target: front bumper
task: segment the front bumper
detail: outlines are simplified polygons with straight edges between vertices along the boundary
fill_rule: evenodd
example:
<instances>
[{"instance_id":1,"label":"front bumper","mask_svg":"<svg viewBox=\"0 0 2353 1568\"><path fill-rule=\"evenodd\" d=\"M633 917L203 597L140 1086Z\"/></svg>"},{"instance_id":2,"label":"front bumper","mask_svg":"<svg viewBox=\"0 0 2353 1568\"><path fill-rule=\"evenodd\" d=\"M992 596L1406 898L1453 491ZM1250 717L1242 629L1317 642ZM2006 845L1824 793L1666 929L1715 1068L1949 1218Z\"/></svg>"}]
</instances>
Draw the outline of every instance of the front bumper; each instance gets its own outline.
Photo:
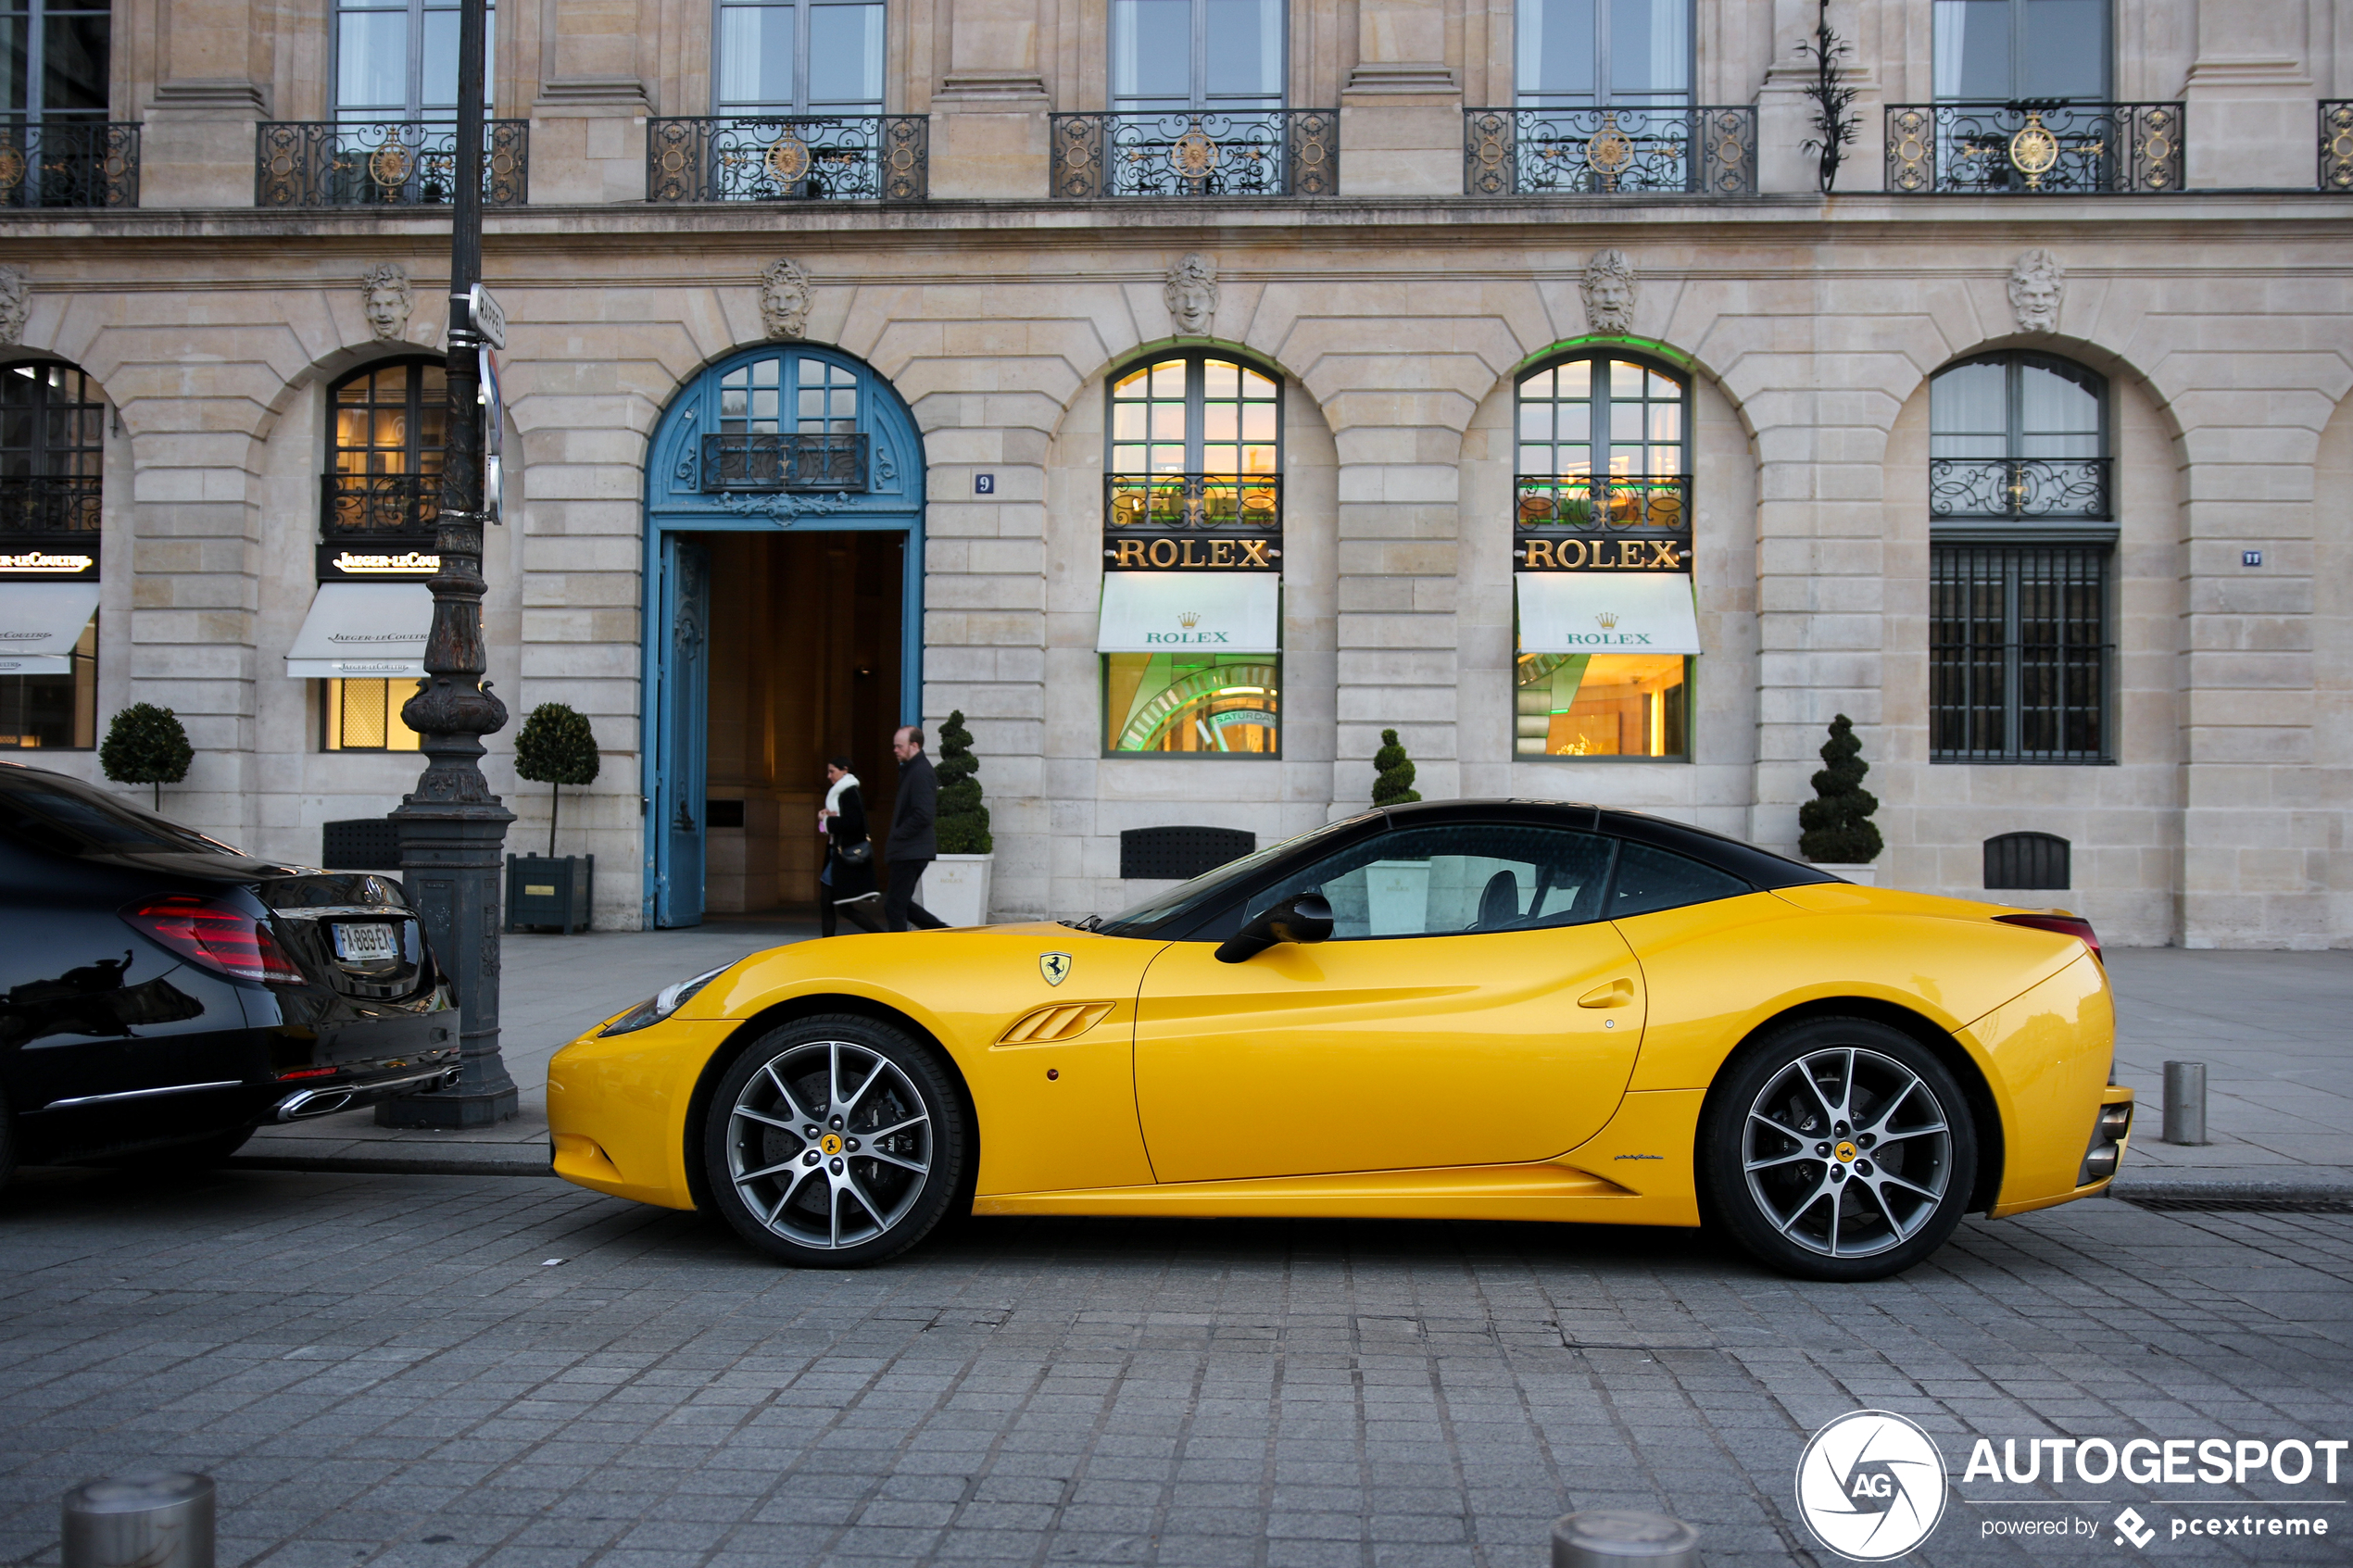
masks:
<instances>
[{"instance_id":1,"label":"front bumper","mask_svg":"<svg viewBox=\"0 0 2353 1568\"><path fill-rule=\"evenodd\" d=\"M665 1207L686 1210L697 1207L687 1170L688 1119L698 1085L712 1057L743 1024L736 1020L673 1019L610 1038L589 1032L558 1051L548 1065L547 1098L553 1174L593 1190Z\"/></svg>"}]
</instances>

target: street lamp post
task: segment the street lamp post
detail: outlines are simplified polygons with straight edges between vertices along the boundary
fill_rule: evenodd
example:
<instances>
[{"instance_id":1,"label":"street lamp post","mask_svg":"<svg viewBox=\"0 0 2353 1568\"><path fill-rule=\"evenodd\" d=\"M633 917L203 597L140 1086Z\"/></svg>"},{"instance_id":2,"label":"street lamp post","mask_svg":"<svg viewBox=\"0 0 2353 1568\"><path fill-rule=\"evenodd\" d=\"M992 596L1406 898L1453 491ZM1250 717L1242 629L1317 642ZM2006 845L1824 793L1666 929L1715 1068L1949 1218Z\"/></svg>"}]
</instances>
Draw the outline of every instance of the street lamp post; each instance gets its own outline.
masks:
<instances>
[{"instance_id":1,"label":"street lamp post","mask_svg":"<svg viewBox=\"0 0 2353 1568\"><path fill-rule=\"evenodd\" d=\"M379 1124L415 1127L484 1127L516 1115L518 1094L499 1051L501 859L506 828L514 819L489 788L480 766L484 737L508 723L506 706L488 690L483 619L484 448L478 351L483 342L472 308L480 277L482 163L484 107L484 0L461 0L447 381L448 402L436 544L440 568L429 582L434 607L419 690L402 708L402 720L418 734L428 763L413 793L390 815L401 840L401 865L434 951L452 981L462 1013L460 1078L457 1088L386 1102L378 1109Z\"/></svg>"}]
</instances>

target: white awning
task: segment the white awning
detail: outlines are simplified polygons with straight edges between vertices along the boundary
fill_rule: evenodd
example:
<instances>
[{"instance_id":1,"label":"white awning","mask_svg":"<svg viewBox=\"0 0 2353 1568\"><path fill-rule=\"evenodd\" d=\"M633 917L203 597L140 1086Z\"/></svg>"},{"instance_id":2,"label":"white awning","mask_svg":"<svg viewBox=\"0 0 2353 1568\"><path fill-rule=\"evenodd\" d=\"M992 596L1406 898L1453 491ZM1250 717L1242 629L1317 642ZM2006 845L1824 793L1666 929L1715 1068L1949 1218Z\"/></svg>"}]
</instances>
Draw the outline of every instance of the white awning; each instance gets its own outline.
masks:
<instances>
[{"instance_id":1,"label":"white awning","mask_svg":"<svg viewBox=\"0 0 2353 1568\"><path fill-rule=\"evenodd\" d=\"M1643 571L1559 571L1516 573L1520 653L1616 653L1700 654L1692 578L1689 574Z\"/></svg>"},{"instance_id":2,"label":"white awning","mask_svg":"<svg viewBox=\"0 0 2353 1568\"><path fill-rule=\"evenodd\" d=\"M320 584L312 605L286 659L286 674L301 679L416 677L424 674L422 660L434 610L431 591L422 583L329 583Z\"/></svg>"},{"instance_id":3,"label":"white awning","mask_svg":"<svg viewBox=\"0 0 2353 1568\"><path fill-rule=\"evenodd\" d=\"M0 583L0 674L70 674L70 653L98 607L101 587L95 583Z\"/></svg>"},{"instance_id":4,"label":"white awning","mask_svg":"<svg viewBox=\"0 0 2353 1568\"><path fill-rule=\"evenodd\" d=\"M1111 571L1104 574L1097 651L1205 654L1272 653L1280 649L1279 574L1261 571Z\"/></svg>"}]
</instances>

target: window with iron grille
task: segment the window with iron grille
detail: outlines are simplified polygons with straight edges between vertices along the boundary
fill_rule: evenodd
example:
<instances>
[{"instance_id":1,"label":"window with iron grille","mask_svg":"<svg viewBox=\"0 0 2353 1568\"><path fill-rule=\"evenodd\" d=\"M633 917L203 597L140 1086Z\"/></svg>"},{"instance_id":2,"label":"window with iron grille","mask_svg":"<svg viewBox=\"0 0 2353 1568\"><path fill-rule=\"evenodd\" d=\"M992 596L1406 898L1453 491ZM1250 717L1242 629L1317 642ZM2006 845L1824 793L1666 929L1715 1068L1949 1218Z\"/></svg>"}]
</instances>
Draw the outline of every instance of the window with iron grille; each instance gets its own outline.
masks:
<instances>
[{"instance_id":1,"label":"window with iron grille","mask_svg":"<svg viewBox=\"0 0 2353 1568\"><path fill-rule=\"evenodd\" d=\"M460 36L459 0L339 0L335 6L334 118L339 121L454 121L457 103L457 65ZM496 61L496 0L485 7L485 58ZM485 75L485 114L491 113L490 92L496 78L495 69Z\"/></svg>"},{"instance_id":2,"label":"window with iron grille","mask_svg":"<svg viewBox=\"0 0 2353 1568\"><path fill-rule=\"evenodd\" d=\"M713 112L721 116L750 118L880 114L884 107L885 5L866 0L719 0Z\"/></svg>"},{"instance_id":3,"label":"window with iron grille","mask_svg":"<svg viewBox=\"0 0 2353 1568\"><path fill-rule=\"evenodd\" d=\"M432 538L438 520L440 474L447 411L446 369L440 361L418 358L379 362L350 374L330 389L333 423L322 518L322 539L330 544L354 535Z\"/></svg>"},{"instance_id":4,"label":"window with iron grille","mask_svg":"<svg viewBox=\"0 0 2353 1568\"><path fill-rule=\"evenodd\" d=\"M51 361L27 361L0 366L0 558L95 557L99 550L105 400L99 386L72 365ZM83 749L96 745L96 620L94 615L68 653L9 660L14 669L0 675L0 749ZM46 583L31 591L53 592Z\"/></svg>"},{"instance_id":5,"label":"window with iron grille","mask_svg":"<svg viewBox=\"0 0 2353 1568\"><path fill-rule=\"evenodd\" d=\"M1986 356L1947 368L1931 383L1930 633L1931 760L1939 762L2101 763L2113 760L2112 719L2114 513L2110 486L2105 382L2082 367L2047 356L2021 353Z\"/></svg>"},{"instance_id":6,"label":"window with iron grille","mask_svg":"<svg viewBox=\"0 0 2353 1568\"><path fill-rule=\"evenodd\" d=\"M1516 12L1516 90L1519 107L1570 108L1603 106L1681 107L1692 102L1692 0L1519 0Z\"/></svg>"},{"instance_id":7,"label":"window with iron grille","mask_svg":"<svg viewBox=\"0 0 2353 1568\"><path fill-rule=\"evenodd\" d=\"M1111 0L1112 107L1116 113L1201 110L1240 111L1280 109L1285 104L1285 6L1282 0Z\"/></svg>"}]
</instances>

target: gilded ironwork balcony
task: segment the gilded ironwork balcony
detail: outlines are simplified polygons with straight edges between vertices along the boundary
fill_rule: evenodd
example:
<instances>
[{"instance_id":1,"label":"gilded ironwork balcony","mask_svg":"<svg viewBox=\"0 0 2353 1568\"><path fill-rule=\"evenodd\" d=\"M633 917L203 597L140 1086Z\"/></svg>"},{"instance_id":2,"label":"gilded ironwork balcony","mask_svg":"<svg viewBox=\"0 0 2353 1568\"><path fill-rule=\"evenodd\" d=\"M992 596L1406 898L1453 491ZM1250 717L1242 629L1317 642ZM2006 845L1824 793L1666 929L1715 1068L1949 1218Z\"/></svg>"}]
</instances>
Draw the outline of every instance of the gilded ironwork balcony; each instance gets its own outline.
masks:
<instances>
[{"instance_id":1,"label":"gilded ironwork balcony","mask_svg":"<svg viewBox=\"0 0 2353 1568\"><path fill-rule=\"evenodd\" d=\"M2114 520L2110 483L2112 460L2105 458L2052 459L1933 458L1930 465L1930 514L1932 520L1969 521L2048 520L2105 522Z\"/></svg>"},{"instance_id":2,"label":"gilded ironwork balcony","mask_svg":"<svg viewBox=\"0 0 2353 1568\"><path fill-rule=\"evenodd\" d=\"M1339 116L1336 110L1288 109L1084 113L1051 116L1051 192L1060 198L1314 197L1338 194Z\"/></svg>"},{"instance_id":3,"label":"gilded ironwork balcony","mask_svg":"<svg viewBox=\"0 0 2353 1568\"><path fill-rule=\"evenodd\" d=\"M1107 532L1132 530L1160 531L1235 528L1265 531L1281 527L1281 476L1269 474L1199 473L1111 474L1105 477L1105 521Z\"/></svg>"},{"instance_id":4,"label":"gilded ironwork balcony","mask_svg":"<svg viewBox=\"0 0 2353 1568\"><path fill-rule=\"evenodd\" d=\"M321 533L326 538L395 536L430 540L436 534L441 501L441 482L439 474L349 474L329 473L322 478Z\"/></svg>"},{"instance_id":5,"label":"gilded ironwork balcony","mask_svg":"<svg viewBox=\"0 0 2353 1568\"><path fill-rule=\"evenodd\" d=\"M137 207L139 189L140 126L136 123L53 119L39 124L0 119L0 207L22 208L125 208Z\"/></svg>"},{"instance_id":6,"label":"gilded ironwork balcony","mask_svg":"<svg viewBox=\"0 0 2353 1568\"><path fill-rule=\"evenodd\" d=\"M1600 531L1652 530L1686 533L1691 529L1691 475L1518 475L1516 481L1516 520L1518 527Z\"/></svg>"},{"instance_id":7,"label":"gilded ironwork balcony","mask_svg":"<svg viewBox=\"0 0 2353 1568\"><path fill-rule=\"evenodd\" d=\"M853 116L656 118L648 121L648 200L660 204L821 200L923 201L928 197L928 116Z\"/></svg>"},{"instance_id":8,"label":"gilded ironwork balcony","mask_svg":"<svg viewBox=\"0 0 2353 1568\"><path fill-rule=\"evenodd\" d=\"M705 493L780 492L863 493L869 490L869 436L862 433L719 433L702 436L700 486Z\"/></svg>"},{"instance_id":9,"label":"gilded ironwork balcony","mask_svg":"<svg viewBox=\"0 0 2353 1568\"><path fill-rule=\"evenodd\" d=\"M2338 194L2353 194L2353 101L2322 101L2319 106L2319 189Z\"/></svg>"},{"instance_id":10,"label":"gilded ironwork balcony","mask_svg":"<svg viewBox=\"0 0 2353 1568\"><path fill-rule=\"evenodd\" d=\"M293 207L447 205L454 198L457 162L456 132L452 123L426 121L263 122L257 127L257 207ZM499 119L484 123L483 205L510 208L527 203L529 121Z\"/></svg>"},{"instance_id":11,"label":"gilded ironwork balcony","mask_svg":"<svg viewBox=\"0 0 2353 1568\"><path fill-rule=\"evenodd\" d=\"M94 475L0 475L0 535L97 534L101 526L101 478Z\"/></svg>"},{"instance_id":12,"label":"gilded ironwork balcony","mask_svg":"<svg viewBox=\"0 0 2353 1568\"><path fill-rule=\"evenodd\" d=\"M1756 119L1753 106L1659 107L1620 107L1538 109L1475 108L1465 110L1465 194L1471 195L1594 195L1681 194L1724 196L1753 195L1756 189Z\"/></svg>"},{"instance_id":13,"label":"gilded ironwork balcony","mask_svg":"<svg viewBox=\"0 0 2353 1568\"><path fill-rule=\"evenodd\" d=\"M1885 111L1886 189L1898 194L1947 193L2037 194L2177 193L2183 183L2183 108L2180 103L1986 102L1888 106Z\"/></svg>"}]
</instances>

